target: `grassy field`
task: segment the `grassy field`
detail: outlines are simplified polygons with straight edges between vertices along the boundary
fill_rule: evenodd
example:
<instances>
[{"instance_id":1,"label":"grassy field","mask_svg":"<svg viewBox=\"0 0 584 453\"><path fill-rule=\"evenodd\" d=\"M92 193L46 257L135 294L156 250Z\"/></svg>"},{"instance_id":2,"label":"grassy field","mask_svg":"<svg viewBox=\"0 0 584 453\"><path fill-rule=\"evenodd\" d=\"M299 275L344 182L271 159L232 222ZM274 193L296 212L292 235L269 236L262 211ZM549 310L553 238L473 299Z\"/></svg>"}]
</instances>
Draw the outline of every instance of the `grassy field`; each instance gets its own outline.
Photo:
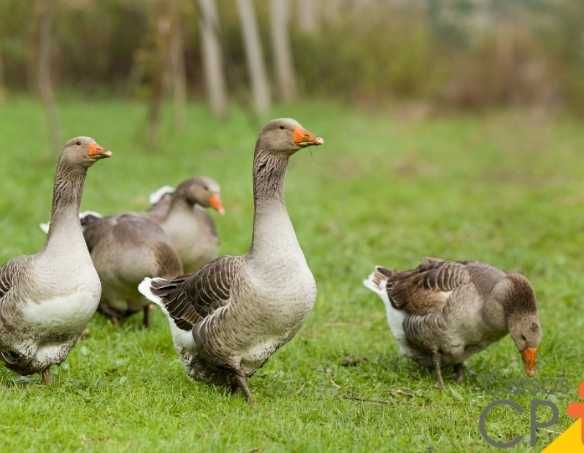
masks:
<instances>
[{"instance_id":1,"label":"grassy field","mask_svg":"<svg viewBox=\"0 0 584 453\"><path fill-rule=\"evenodd\" d=\"M287 204L301 243L318 283L319 297L314 311L297 337L273 357L250 381L258 403L254 407L217 389L188 380L174 352L165 320L156 312L151 330L141 330L139 316L117 329L97 315L90 325L91 333L57 370L51 386L40 386L38 377L23 379L0 368L0 451L185 451L202 450L261 451L488 451L478 431L479 412L493 399L511 398L526 408L523 414L498 409L488 421L489 433L502 439L529 434L529 401L544 398L558 405L561 422L539 433L537 451L572 423L565 415L567 402L577 400L577 386L584 376L583 260L584 240L584 128L573 119L549 119L521 112L408 121L395 114L352 111L325 104L278 109L272 116L292 116L326 139L326 146L295 155L287 178ZM544 335L537 378L529 380L523 376L520 358L509 337L471 359L466 383L457 386L448 372L446 390L438 391L433 375L400 357L387 327L381 302L360 283L376 263L399 267L415 266L425 255L484 260L507 270L520 270L532 279L538 296ZM169 120L163 127L161 150L145 149L139 129L144 113L141 104L69 101L60 107L66 137L89 134L114 151L114 159L96 164L88 177L82 208L108 213L144 209L152 189L198 174L212 175L221 183L227 216L216 219L224 253L245 253L251 233L251 157L259 124L236 110L224 124L208 118L203 107L190 107L188 129L176 131ZM42 112L34 102L18 99L0 106L0 263L18 254L37 252L44 239L37 225L48 218L55 156L47 148ZM517 451L533 451L525 441Z\"/></svg>"}]
</instances>

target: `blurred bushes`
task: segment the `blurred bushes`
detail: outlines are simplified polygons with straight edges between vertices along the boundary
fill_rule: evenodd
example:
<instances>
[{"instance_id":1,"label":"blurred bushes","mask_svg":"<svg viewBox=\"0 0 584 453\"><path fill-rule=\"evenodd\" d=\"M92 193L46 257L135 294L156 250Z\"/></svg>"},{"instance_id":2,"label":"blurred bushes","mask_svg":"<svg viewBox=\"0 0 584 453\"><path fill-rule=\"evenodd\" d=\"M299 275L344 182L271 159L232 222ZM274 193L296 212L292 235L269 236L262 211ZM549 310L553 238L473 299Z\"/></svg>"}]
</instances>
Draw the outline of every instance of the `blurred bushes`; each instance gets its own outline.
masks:
<instances>
[{"instance_id":1,"label":"blurred bushes","mask_svg":"<svg viewBox=\"0 0 584 453\"><path fill-rule=\"evenodd\" d=\"M326 96L350 101L423 100L445 108L480 108L518 104L523 105L565 106L584 112L584 2L577 0L427 0L363 2L346 0L338 17L323 14L319 33L301 33L293 20L291 41L301 96ZM149 55L152 45L152 18L156 12L154 0L59 0L59 12L56 26L54 68L59 87L135 96L148 89ZM3 57L6 84L12 91L26 89L31 58L30 33L31 1L0 0L0 51ZM228 85L232 95L247 97L247 73L235 0L218 0ZM181 0L187 72L191 96L201 96L202 88L196 0ZM268 1L256 1L265 55L270 64ZM325 7L328 0L320 0Z\"/></svg>"},{"instance_id":2,"label":"blurred bushes","mask_svg":"<svg viewBox=\"0 0 584 453\"><path fill-rule=\"evenodd\" d=\"M423 17L415 11L405 14L394 11L376 9L374 14L355 14L332 24L325 24L319 35L292 34L297 70L307 92L320 92L327 95L345 98L352 100L364 98L370 100L379 99L380 94L400 98L425 98L436 92L444 76L439 64L440 52L440 43L435 40Z\"/></svg>"}]
</instances>

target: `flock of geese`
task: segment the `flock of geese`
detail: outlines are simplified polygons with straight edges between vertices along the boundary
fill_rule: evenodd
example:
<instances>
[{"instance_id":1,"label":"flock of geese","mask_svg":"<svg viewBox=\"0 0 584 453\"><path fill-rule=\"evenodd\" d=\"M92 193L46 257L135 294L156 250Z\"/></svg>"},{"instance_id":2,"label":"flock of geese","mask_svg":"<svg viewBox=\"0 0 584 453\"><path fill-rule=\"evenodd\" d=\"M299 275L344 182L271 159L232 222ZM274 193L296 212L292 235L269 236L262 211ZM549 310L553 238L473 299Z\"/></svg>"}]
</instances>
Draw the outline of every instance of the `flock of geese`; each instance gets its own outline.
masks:
<instances>
[{"instance_id":1,"label":"flock of geese","mask_svg":"<svg viewBox=\"0 0 584 453\"><path fill-rule=\"evenodd\" d=\"M304 147L321 145L325 142L292 119L278 119L270 121L260 132L255 148L253 167L254 218L251 245L246 255L217 257L219 243L214 224L205 208L224 213L219 184L208 177L195 177L174 187L165 187L151 196L151 207L145 212L102 216L93 212L79 214L86 172L96 162L113 155L89 137L76 137L67 142L57 162L50 223L41 226L48 235L43 249L35 255L17 257L0 267L0 359L12 370L22 375L40 373L43 383L50 383L50 367L64 361L97 310L116 323L141 311L147 328L151 303L156 304L167 317L175 348L191 378L242 392L249 403L254 400L247 379L296 334L315 303L318 288L295 233L284 202L284 184L289 158ZM522 357L527 375L535 375L536 355L542 333L533 289L525 277L474 261L456 262L427 257L416 269L400 272L378 266L364 282L385 304L388 323L402 354L436 370L438 385L443 387L442 366L453 364L457 379L462 379L466 359L509 333Z\"/></svg>"}]
</instances>

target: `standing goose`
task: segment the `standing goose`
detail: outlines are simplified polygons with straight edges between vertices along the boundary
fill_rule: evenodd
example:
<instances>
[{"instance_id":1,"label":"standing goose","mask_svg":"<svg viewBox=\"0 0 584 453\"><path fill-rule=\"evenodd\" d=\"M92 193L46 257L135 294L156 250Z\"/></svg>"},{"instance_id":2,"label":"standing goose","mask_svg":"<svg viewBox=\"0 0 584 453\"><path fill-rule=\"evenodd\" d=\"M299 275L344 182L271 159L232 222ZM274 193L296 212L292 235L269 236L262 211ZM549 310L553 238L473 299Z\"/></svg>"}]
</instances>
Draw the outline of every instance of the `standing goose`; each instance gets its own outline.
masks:
<instances>
[{"instance_id":1,"label":"standing goose","mask_svg":"<svg viewBox=\"0 0 584 453\"><path fill-rule=\"evenodd\" d=\"M137 290L137 286L147 276L157 276L168 278L173 278L183 273L181 263L169 239L159 225L143 215L135 214L125 214L103 217L93 214L87 214L80 217L85 239L95 267L102 283L102 295L98 310L115 324L135 313L142 311L144 328L149 326L149 304Z\"/></svg>"},{"instance_id":2,"label":"standing goose","mask_svg":"<svg viewBox=\"0 0 584 453\"><path fill-rule=\"evenodd\" d=\"M378 266L363 284L377 294L385 304L388 324L399 345L401 353L416 360L425 366L434 367L437 375L438 385L443 386L441 364L454 364L458 380L462 381L464 373L463 361L505 336L509 333L523 359L526 375L535 376L537 349L540 343L542 334L534 292L528 280L520 274L504 272L487 264L469 261L459 262L428 258L414 270L397 272Z\"/></svg>"},{"instance_id":3,"label":"standing goose","mask_svg":"<svg viewBox=\"0 0 584 453\"><path fill-rule=\"evenodd\" d=\"M205 210L210 207L218 211L222 216L225 212L220 195L220 188L217 182L208 177L200 177L194 177L179 184L176 189L166 186L160 189L151 195L152 206L149 211L149 216L155 221L159 223L171 240L183 264L184 272L194 272L218 256L219 242L213 220Z\"/></svg>"},{"instance_id":4,"label":"standing goose","mask_svg":"<svg viewBox=\"0 0 584 453\"><path fill-rule=\"evenodd\" d=\"M254 203L254 224L251 248L245 256L223 256L209 263L196 273L172 280L158 279L146 279L140 285L140 291L165 311L169 319L175 346L186 365L188 374L195 379L231 386L232 391L242 390L250 404L253 399L246 380L279 348L291 340L300 328L316 299L316 284L297 239L284 202L284 181L289 158L301 148L313 145L321 145L323 140L303 128L297 121L290 119L277 119L269 122L262 130L256 144L253 169Z\"/></svg>"},{"instance_id":5,"label":"standing goose","mask_svg":"<svg viewBox=\"0 0 584 453\"><path fill-rule=\"evenodd\" d=\"M58 162L55 176L50 230L44 248L36 255L16 257L0 268L0 356L7 366L21 375L41 373L43 383L48 383L50 379L49 367L64 361L97 308L101 292L101 285L84 240L78 216L86 172L97 160L110 157L112 153L97 145L94 139L87 137L77 137L67 142Z\"/></svg>"}]
</instances>

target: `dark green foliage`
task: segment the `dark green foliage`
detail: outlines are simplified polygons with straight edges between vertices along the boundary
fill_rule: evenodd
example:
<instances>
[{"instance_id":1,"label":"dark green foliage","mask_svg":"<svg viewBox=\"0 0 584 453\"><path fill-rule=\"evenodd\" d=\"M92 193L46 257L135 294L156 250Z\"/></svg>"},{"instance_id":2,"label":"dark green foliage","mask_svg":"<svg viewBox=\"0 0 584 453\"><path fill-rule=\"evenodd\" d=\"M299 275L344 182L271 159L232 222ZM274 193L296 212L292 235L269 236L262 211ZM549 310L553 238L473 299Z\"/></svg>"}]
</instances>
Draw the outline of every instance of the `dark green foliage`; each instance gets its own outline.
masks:
<instances>
[{"instance_id":1,"label":"dark green foliage","mask_svg":"<svg viewBox=\"0 0 584 453\"><path fill-rule=\"evenodd\" d=\"M388 2L369 2L374 6L359 10L358 2L347 2L338 19L330 20L324 11L320 32L314 35L302 35L297 26L296 8L292 9L291 25L293 53L302 95L328 97L354 102L385 102L390 99L423 100L436 106L476 109L504 105L568 106L584 112L584 52L582 48L584 24L584 2L571 0L496 0L479 3L489 5L482 13L476 1L412 0L406 7ZM159 12L155 0L59 0L53 63L57 87L62 91L82 91L86 93L113 93L139 97L149 94L153 60L153 22ZM5 80L11 92L26 89L30 62L34 60L31 33L32 1L0 0L0 50L4 56ZM248 102L249 92L245 57L235 0L222 0L218 2L221 23L220 28L230 97ZM178 0L182 18L189 92L193 96L204 97L196 1ZM264 53L269 64L271 59L268 1L258 1L256 5Z\"/></svg>"}]
</instances>

